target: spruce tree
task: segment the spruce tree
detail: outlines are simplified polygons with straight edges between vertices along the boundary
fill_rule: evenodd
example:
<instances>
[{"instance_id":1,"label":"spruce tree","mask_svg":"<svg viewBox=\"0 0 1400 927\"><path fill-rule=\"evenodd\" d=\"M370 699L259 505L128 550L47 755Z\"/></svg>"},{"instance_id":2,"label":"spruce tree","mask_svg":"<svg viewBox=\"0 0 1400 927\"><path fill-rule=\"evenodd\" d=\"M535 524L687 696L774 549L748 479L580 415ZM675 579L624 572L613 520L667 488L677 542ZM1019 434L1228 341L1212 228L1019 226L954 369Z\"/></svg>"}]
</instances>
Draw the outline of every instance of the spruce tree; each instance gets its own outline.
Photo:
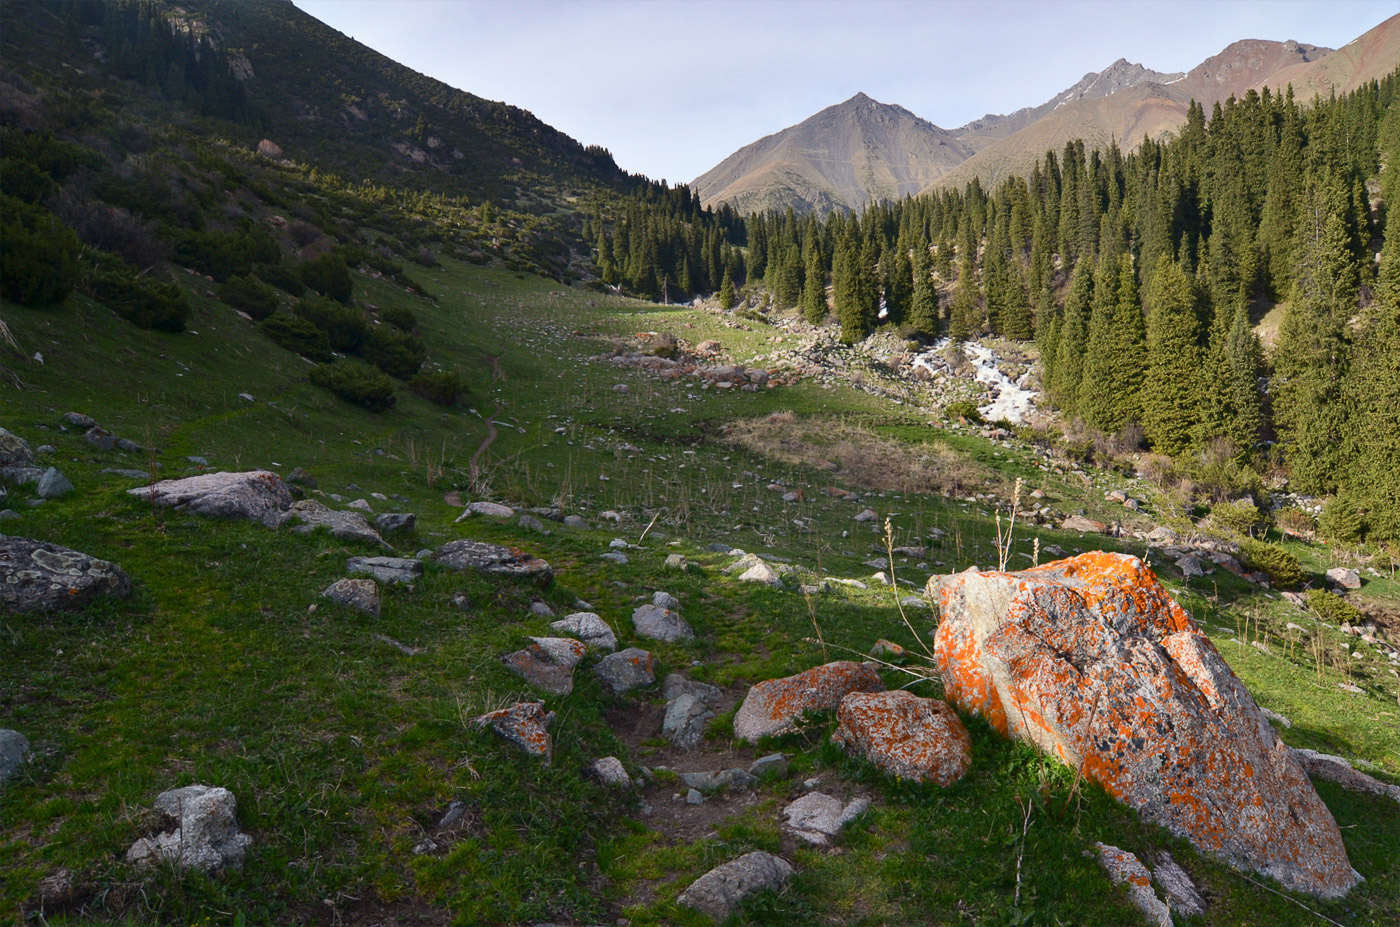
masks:
<instances>
[{"instance_id":1,"label":"spruce tree","mask_svg":"<svg viewBox=\"0 0 1400 927\"><path fill-rule=\"evenodd\" d=\"M1082 376L1089 313L1092 305L1093 283L1093 267L1086 259L1077 265L1072 276L1069 294L1066 299L1063 319L1057 338L1054 381L1055 388L1051 398L1066 415L1077 415L1079 393Z\"/></svg>"},{"instance_id":2,"label":"spruce tree","mask_svg":"<svg viewBox=\"0 0 1400 927\"><path fill-rule=\"evenodd\" d=\"M837 317L841 327L841 340L848 344L855 344L865 339L871 333L873 314L870 310L870 298L871 284L865 279L869 274L863 271L861 259L852 242L846 241L839 249L834 260L833 275L834 298Z\"/></svg>"},{"instance_id":3,"label":"spruce tree","mask_svg":"<svg viewBox=\"0 0 1400 927\"><path fill-rule=\"evenodd\" d=\"M912 264L912 293L906 324L914 331L925 338L931 338L938 333L938 298L936 288L932 278L930 256L926 247L915 248Z\"/></svg>"},{"instance_id":4,"label":"spruce tree","mask_svg":"<svg viewBox=\"0 0 1400 927\"><path fill-rule=\"evenodd\" d=\"M1198 402L1196 377L1200 361L1198 344L1198 322L1192 285L1180 265L1163 255L1159 262L1144 301L1147 306L1147 366L1142 396L1144 432L1156 450L1176 457L1191 447Z\"/></svg>"},{"instance_id":5,"label":"spruce tree","mask_svg":"<svg viewBox=\"0 0 1400 927\"><path fill-rule=\"evenodd\" d=\"M727 311L732 309L736 300L736 295L732 277L728 269L724 270L723 280L719 292L719 303L722 310Z\"/></svg>"},{"instance_id":6,"label":"spruce tree","mask_svg":"<svg viewBox=\"0 0 1400 927\"><path fill-rule=\"evenodd\" d=\"M1118 362L1114 352L1114 321L1117 313L1119 278L1118 262L1111 253L1100 257L1096 273L1091 313L1088 321L1081 376L1075 408L1085 423L1102 431L1114 431L1123 424L1118 402L1120 385L1115 378Z\"/></svg>"},{"instance_id":7,"label":"spruce tree","mask_svg":"<svg viewBox=\"0 0 1400 927\"><path fill-rule=\"evenodd\" d=\"M813 247L809 249L806 263L805 278L801 301L801 309L806 320L813 324L821 324L826 318L828 311L824 270L822 266L820 248Z\"/></svg>"}]
</instances>

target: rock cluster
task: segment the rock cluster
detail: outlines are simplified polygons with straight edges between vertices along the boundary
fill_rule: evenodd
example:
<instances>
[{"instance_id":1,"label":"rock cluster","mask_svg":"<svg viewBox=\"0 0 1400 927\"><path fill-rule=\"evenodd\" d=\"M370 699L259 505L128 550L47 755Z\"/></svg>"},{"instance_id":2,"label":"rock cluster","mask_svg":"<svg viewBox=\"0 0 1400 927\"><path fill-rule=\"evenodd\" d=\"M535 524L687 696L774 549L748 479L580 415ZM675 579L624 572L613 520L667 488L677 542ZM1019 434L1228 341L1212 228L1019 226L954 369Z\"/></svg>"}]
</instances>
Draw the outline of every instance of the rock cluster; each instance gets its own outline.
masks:
<instances>
[{"instance_id":1,"label":"rock cluster","mask_svg":"<svg viewBox=\"0 0 1400 927\"><path fill-rule=\"evenodd\" d=\"M835 661L789 677L764 681L752 686L734 719L734 733L736 738L753 743L765 736L774 736L792 730L805 712L834 711L848 694L859 691L872 692L883 690L884 686L873 664L848 661Z\"/></svg>"}]
</instances>

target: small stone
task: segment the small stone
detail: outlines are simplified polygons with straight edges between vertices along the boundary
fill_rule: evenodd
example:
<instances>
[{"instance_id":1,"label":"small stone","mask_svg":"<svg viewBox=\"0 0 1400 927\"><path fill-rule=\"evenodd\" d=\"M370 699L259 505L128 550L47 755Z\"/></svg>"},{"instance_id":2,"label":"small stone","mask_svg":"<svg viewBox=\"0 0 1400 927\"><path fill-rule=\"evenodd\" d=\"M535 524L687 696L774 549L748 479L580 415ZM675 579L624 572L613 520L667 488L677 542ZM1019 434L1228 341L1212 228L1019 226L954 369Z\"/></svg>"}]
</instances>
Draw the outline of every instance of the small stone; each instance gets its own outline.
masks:
<instances>
[{"instance_id":1,"label":"small stone","mask_svg":"<svg viewBox=\"0 0 1400 927\"><path fill-rule=\"evenodd\" d=\"M727 919L747 897L757 892L781 888L792 877L793 867L786 861L763 851L755 851L715 868L692 883L677 899L677 903L708 915L717 922Z\"/></svg>"},{"instance_id":2,"label":"small stone","mask_svg":"<svg viewBox=\"0 0 1400 927\"><path fill-rule=\"evenodd\" d=\"M543 524L539 519L531 515L521 515L517 522L517 526L522 529L539 533L548 533Z\"/></svg>"},{"instance_id":3,"label":"small stone","mask_svg":"<svg viewBox=\"0 0 1400 927\"><path fill-rule=\"evenodd\" d=\"M24 735L16 731L7 729L0 729L0 785L17 773L28 759L31 749L30 743Z\"/></svg>"},{"instance_id":4,"label":"small stone","mask_svg":"<svg viewBox=\"0 0 1400 927\"><path fill-rule=\"evenodd\" d=\"M680 603L678 599L669 593L662 591L658 591L653 594L652 604L662 608L678 611L680 607Z\"/></svg>"},{"instance_id":5,"label":"small stone","mask_svg":"<svg viewBox=\"0 0 1400 927\"><path fill-rule=\"evenodd\" d=\"M236 800L229 790L203 785L193 785L161 793L155 800L154 809L173 828L155 836L140 839L127 851L126 860L131 863L150 864L165 860L181 867L212 873L241 866L253 838L240 832L236 818Z\"/></svg>"},{"instance_id":6,"label":"small stone","mask_svg":"<svg viewBox=\"0 0 1400 927\"><path fill-rule=\"evenodd\" d=\"M355 609L369 615L376 616L380 615L380 600L377 584L372 579L351 579L347 578L338 580L325 589L320 595L344 606Z\"/></svg>"},{"instance_id":7,"label":"small stone","mask_svg":"<svg viewBox=\"0 0 1400 927\"><path fill-rule=\"evenodd\" d=\"M1279 713L1261 706L1260 711L1269 721L1287 729L1291 728L1292 724L1291 720Z\"/></svg>"},{"instance_id":8,"label":"small stone","mask_svg":"<svg viewBox=\"0 0 1400 927\"><path fill-rule=\"evenodd\" d=\"M553 618L556 614L553 608L545 602L541 600L535 600L531 602L530 610L533 615L540 617Z\"/></svg>"},{"instance_id":9,"label":"small stone","mask_svg":"<svg viewBox=\"0 0 1400 927\"><path fill-rule=\"evenodd\" d=\"M714 712L697 696L689 693L684 693L668 703L662 726L662 735L669 739L681 750L692 750L699 742L703 734L705 726L714 716Z\"/></svg>"},{"instance_id":10,"label":"small stone","mask_svg":"<svg viewBox=\"0 0 1400 927\"><path fill-rule=\"evenodd\" d=\"M550 628L557 633L574 635L589 646L612 651L617 648L617 640L612 628L596 614L589 612L577 612L551 623Z\"/></svg>"},{"instance_id":11,"label":"small stone","mask_svg":"<svg viewBox=\"0 0 1400 927\"><path fill-rule=\"evenodd\" d=\"M315 478L306 470L299 466L294 468L286 478L286 483L302 486L306 488L315 489L318 484Z\"/></svg>"},{"instance_id":12,"label":"small stone","mask_svg":"<svg viewBox=\"0 0 1400 927\"><path fill-rule=\"evenodd\" d=\"M1143 914L1151 927L1172 927L1173 923L1168 906L1158 898L1151 888L1151 875L1134 854L1104 843L1095 843L1100 864L1114 883L1127 884L1132 902Z\"/></svg>"},{"instance_id":13,"label":"small stone","mask_svg":"<svg viewBox=\"0 0 1400 927\"><path fill-rule=\"evenodd\" d=\"M210 466L209 462L204 456L193 455L186 458L189 463L201 467L206 467Z\"/></svg>"},{"instance_id":14,"label":"small stone","mask_svg":"<svg viewBox=\"0 0 1400 927\"><path fill-rule=\"evenodd\" d=\"M114 450L116 445L116 436L97 426L93 426L85 433L84 437L87 442L98 450L107 451Z\"/></svg>"},{"instance_id":15,"label":"small stone","mask_svg":"<svg viewBox=\"0 0 1400 927\"><path fill-rule=\"evenodd\" d=\"M620 538L613 538L609 543L610 549L625 550L633 547L628 542Z\"/></svg>"},{"instance_id":16,"label":"small stone","mask_svg":"<svg viewBox=\"0 0 1400 927\"><path fill-rule=\"evenodd\" d=\"M1175 861L1166 850L1157 852L1156 865L1152 873L1152 880L1161 891L1172 913L1184 917L1197 917L1205 914L1207 906L1188 874Z\"/></svg>"},{"instance_id":17,"label":"small stone","mask_svg":"<svg viewBox=\"0 0 1400 927\"><path fill-rule=\"evenodd\" d=\"M655 670L655 660L652 654L638 648L628 648L602 658L592 671L615 695L620 696L635 688L652 685L656 681Z\"/></svg>"},{"instance_id":18,"label":"small stone","mask_svg":"<svg viewBox=\"0 0 1400 927\"><path fill-rule=\"evenodd\" d=\"M788 770L788 759L784 753L773 753L755 760L748 769L749 774L759 778L767 776L779 777L787 775Z\"/></svg>"},{"instance_id":19,"label":"small stone","mask_svg":"<svg viewBox=\"0 0 1400 927\"><path fill-rule=\"evenodd\" d=\"M615 757L609 756L597 760L591 765L590 769L594 777L605 786L621 788L629 787L632 783L622 763Z\"/></svg>"},{"instance_id":20,"label":"small stone","mask_svg":"<svg viewBox=\"0 0 1400 927\"><path fill-rule=\"evenodd\" d=\"M572 668L581 658L585 647L580 641L567 641L578 648L577 655L560 653L565 659L561 662L557 657L554 647L546 648L537 641L524 649L504 655L501 659L503 664L528 684L555 695L567 695L573 691Z\"/></svg>"},{"instance_id":21,"label":"small stone","mask_svg":"<svg viewBox=\"0 0 1400 927\"><path fill-rule=\"evenodd\" d=\"M588 528L587 522L581 517L577 515L569 515L564 517L563 523L566 527L578 529Z\"/></svg>"},{"instance_id":22,"label":"small stone","mask_svg":"<svg viewBox=\"0 0 1400 927\"><path fill-rule=\"evenodd\" d=\"M1074 515L1064 520L1061 527L1065 530L1076 531L1084 533L1106 533L1108 529L1107 524L1079 515Z\"/></svg>"},{"instance_id":23,"label":"small stone","mask_svg":"<svg viewBox=\"0 0 1400 927\"><path fill-rule=\"evenodd\" d=\"M390 583L411 584L421 578L424 571L422 563L418 559L377 556L355 556L347 559L346 569L348 573L362 573L367 574L382 582Z\"/></svg>"},{"instance_id":24,"label":"small stone","mask_svg":"<svg viewBox=\"0 0 1400 927\"><path fill-rule=\"evenodd\" d=\"M552 756L552 739L546 727L555 719L553 713L546 713L541 702L522 702L478 717L475 721L478 727L489 727L498 735L530 756L541 758L548 764Z\"/></svg>"},{"instance_id":25,"label":"small stone","mask_svg":"<svg viewBox=\"0 0 1400 927\"><path fill-rule=\"evenodd\" d=\"M472 604L470 597L465 592L458 592L453 595L451 601L452 605L460 611L465 612L470 611Z\"/></svg>"},{"instance_id":26,"label":"small stone","mask_svg":"<svg viewBox=\"0 0 1400 927\"><path fill-rule=\"evenodd\" d=\"M868 523L877 520L878 514L871 509L867 508L854 516L854 520L860 523Z\"/></svg>"},{"instance_id":27,"label":"small stone","mask_svg":"<svg viewBox=\"0 0 1400 927\"><path fill-rule=\"evenodd\" d=\"M1336 567L1326 571L1326 578L1338 587L1351 590L1359 589L1361 585L1360 575L1357 570L1341 567Z\"/></svg>"},{"instance_id":28,"label":"small stone","mask_svg":"<svg viewBox=\"0 0 1400 927\"><path fill-rule=\"evenodd\" d=\"M142 454L146 449L139 443L123 438L116 441L116 449L124 453L135 454Z\"/></svg>"},{"instance_id":29,"label":"small stone","mask_svg":"<svg viewBox=\"0 0 1400 927\"><path fill-rule=\"evenodd\" d=\"M685 571L688 565L686 558L682 555L678 554L671 554L667 556L664 564L666 568Z\"/></svg>"},{"instance_id":30,"label":"small stone","mask_svg":"<svg viewBox=\"0 0 1400 927\"><path fill-rule=\"evenodd\" d=\"M642 637L669 642L693 639L695 635L688 623L675 611L652 604L646 604L635 609L632 618L636 633Z\"/></svg>"},{"instance_id":31,"label":"small stone","mask_svg":"<svg viewBox=\"0 0 1400 927\"><path fill-rule=\"evenodd\" d=\"M467 505L462 515L457 520L459 521L466 517L477 515L498 518L510 518L514 516L514 511L511 507L497 503L482 501L477 501Z\"/></svg>"},{"instance_id":32,"label":"small stone","mask_svg":"<svg viewBox=\"0 0 1400 927\"><path fill-rule=\"evenodd\" d=\"M688 805L699 805L705 802L705 797L698 789L692 788L687 791L685 800Z\"/></svg>"},{"instance_id":33,"label":"small stone","mask_svg":"<svg viewBox=\"0 0 1400 927\"><path fill-rule=\"evenodd\" d=\"M375 525L378 530L384 533L402 531L412 531L416 525L416 515L412 513L383 513L376 516Z\"/></svg>"},{"instance_id":34,"label":"small stone","mask_svg":"<svg viewBox=\"0 0 1400 927\"><path fill-rule=\"evenodd\" d=\"M39 498L50 500L60 498L75 490L73 485L57 468L49 467L40 478L35 492Z\"/></svg>"},{"instance_id":35,"label":"small stone","mask_svg":"<svg viewBox=\"0 0 1400 927\"><path fill-rule=\"evenodd\" d=\"M347 508L355 509L368 512L372 512L372 508L369 502L363 498L358 498L347 504Z\"/></svg>"},{"instance_id":36,"label":"small stone","mask_svg":"<svg viewBox=\"0 0 1400 927\"><path fill-rule=\"evenodd\" d=\"M97 426L96 420L85 414L70 411L63 416L63 420L68 424L81 430L86 431Z\"/></svg>"},{"instance_id":37,"label":"small stone","mask_svg":"<svg viewBox=\"0 0 1400 927\"><path fill-rule=\"evenodd\" d=\"M857 798L843 805L840 800L820 792L810 792L785 807L782 813L786 824L798 838L814 845L825 845L851 820L869 808L871 802L866 798Z\"/></svg>"},{"instance_id":38,"label":"small stone","mask_svg":"<svg viewBox=\"0 0 1400 927\"><path fill-rule=\"evenodd\" d=\"M773 587L782 586L781 576L764 561L759 561L739 575L738 580L744 582L755 582Z\"/></svg>"}]
</instances>

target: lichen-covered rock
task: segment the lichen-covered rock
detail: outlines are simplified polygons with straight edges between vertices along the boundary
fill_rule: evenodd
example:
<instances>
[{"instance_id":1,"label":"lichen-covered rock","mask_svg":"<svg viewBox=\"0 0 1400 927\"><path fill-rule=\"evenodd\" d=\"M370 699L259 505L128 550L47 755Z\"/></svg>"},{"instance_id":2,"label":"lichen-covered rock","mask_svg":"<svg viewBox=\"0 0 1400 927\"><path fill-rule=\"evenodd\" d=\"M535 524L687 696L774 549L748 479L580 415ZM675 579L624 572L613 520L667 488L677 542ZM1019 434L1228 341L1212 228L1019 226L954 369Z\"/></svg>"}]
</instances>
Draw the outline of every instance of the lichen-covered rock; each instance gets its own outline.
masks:
<instances>
[{"instance_id":1,"label":"lichen-covered rock","mask_svg":"<svg viewBox=\"0 0 1400 927\"><path fill-rule=\"evenodd\" d=\"M380 556L354 556L347 559L346 572L368 574L380 582L406 584L412 584L423 576L424 569L422 563L418 559Z\"/></svg>"},{"instance_id":2,"label":"lichen-covered rock","mask_svg":"<svg viewBox=\"0 0 1400 927\"><path fill-rule=\"evenodd\" d=\"M291 505L288 510L263 519L270 526L275 527L290 524L294 532L308 534L320 528L326 528L333 537L344 540L364 541L386 547L390 546L359 512L344 511L332 509L314 500L301 500Z\"/></svg>"},{"instance_id":3,"label":"lichen-covered rock","mask_svg":"<svg viewBox=\"0 0 1400 927\"><path fill-rule=\"evenodd\" d=\"M634 688L652 685L655 681L655 659L650 652L633 647L605 656L594 668L594 674L616 695L622 695Z\"/></svg>"},{"instance_id":4,"label":"lichen-covered rock","mask_svg":"<svg viewBox=\"0 0 1400 927\"><path fill-rule=\"evenodd\" d=\"M815 845L825 845L843 829L845 825L870 807L870 800L862 796L844 804L838 799L820 792L810 792L789 804L782 812L785 824L800 840Z\"/></svg>"},{"instance_id":5,"label":"lichen-covered rock","mask_svg":"<svg viewBox=\"0 0 1400 927\"><path fill-rule=\"evenodd\" d=\"M793 868L786 860L763 851L754 851L713 869L692 883L677 899L678 904L701 912L720 922L728 918L746 897L760 891L781 888L791 877Z\"/></svg>"},{"instance_id":6,"label":"lichen-covered rock","mask_svg":"<svg viewBox=\"0 0 1400 927\"><path fill-rule=\"evenodd\" d=\"M1097 842L1095 846L1100 864L1113 882L1127 885L1132 902L1144 915L1148 924L1154 927L1174 927L1169 907L1158 898L1152 888L1150 873L1137 857L1132 853L1110 845Z\"/></svg>"},{"instance_id":7,"label":"lichen-covered rock","mask_svg":"<svg viewBox=\"0 0 1400 927\"><path fill-rule=\"evenodd\" d=\"M165 860L182 867L211 873L227 868L239 868L253 839L239 831L236 818L236 799L227 789L202 785L192 785L160 793L154 804L154 809L171 829L154 836L140 839L129 850L125 858L131 863L152 863Z\"/></svg>"},{"instance_id":8,"label":"lichen-covered rock","mask_svg":"<svg viewBox=\"0 0 1400 927\"><path fill-rule=\"evenodd\" d=\"M1388 797L1400 804L1400 786L1388 784L1357 770L1344 758L1302 748L1295 748L1292 753L1310 777L1328 780L1350 789Z\"/></svg>"},{"instance_id":9,"label":"lichen-covered rock","mask_svg":"<svg viewBox=\"0 0 1400 927\"><path fill-rule=\"evenodd\" d=\"M883 690L884 686L873 664L850 661L835 661L789 677L764 681L752 686L734 719L734 733L737 738L753 743L763 737L784 733L792 729L805 711L834 711L846 695L856 691L871 692Z\"/></svg>"},{"instance_id":10,"label":"lichen-covered rock","mask_svg":"<svg viewBox=\"0 0 1400 927\"><path fill-rule=\"evenodd\" d=\"M943 586L935 653L949 701L984 717L998 732L1033 743L1083 773L1146 818L1189 840L1200 850L1241 869L1269 875L1289 888L1324 897L1342 897L1356 881L1337 825L1300 767L1218 652L1139 559L1121 554L1092 552L1017 573L965 571Z\"/></svg>"},{"instance_id":11,"label":"lichen-covered rock","mask_svg":"<svg viewBox=\"0 0 1400 927\"><path fill-rule=\"evenodd\" d=\"M1062 525L1062 529L1090 533L1105 533L1109 530L1105 523L1094 520L1081 515L1074 515L1065 519Z\"/></svg>"},{"instance_id":12,"label":"lichen-covered rock","mask_svg":"<svg viewBox=\"0 0 1400 927\"><path fill-rule=\"evenodd\" d=\"M321 593L323 597L343 606L374 616L380 615L381 602L377 585L373 579L351 578L343 578L333 583Z\"/></svg>"},{"instance_id":13,"label":"lichen-covered rock","mask_svg":"<svg viewBox=\"0 0 1400 927\"><path fill-rule=\"evenodd\" d=\"M376 516L375 521L375 527L382 532L411 531L416 527L416 513L383 513Z\"/></svg>"},{"instance_id":14,"label":"lichen-covered rock","mask_svg":"<svg viewBox=\"0 0 1400 927\"><path fill-rule=\"evenodd\" d=\"M289 508L293 502L290 492L276 473L258 470L237 473L225 472L208 473L180 479L164 480L151 485L127 490L129 494L148 500L153 497L156 505L214 517L238 518L263 521Z\"/></svg>"},{"instance_id":15,"label":"lichen-covered rock","mask_svg":"<svg viewBox=\"0 0 1400 927\"><path fill-rule=\"evenodd\" d=\"M0 426L0 468L17 467L27 467L33 460L33 452L31 447L24 439Z\"/></svg>"},{"instance_id":16,"label":"lichen-covered rock","mask_svg":"<svg viewBox=\"0 0 1400 927\"><path fill-rule=\"evenodd\" d=\"M505 666L532 686L556 695L566 695L573 691L573 668L582 660L587 648L581 641L565 638L534 638L531 644L521 650L507 654L501 658Z\"/></svg>"},{"instance_id":17,"label":"lichen-covered rock","mask_svg":"<svg viewBox=\"0 0 1400 927\"><path fill-rule=\"evenodd\" d=\"M124 598L131 594L129 577L116 565L58 545L23 538L0 535L0 612L55 611L81 608L100 596Z\"/></svg>"},{"instance_id":18,"label":"lichen-covered rock","mask_svg":"<svg viewBox=\"0 0 1400 927\"><path fill-rule=\"evenodd\" d=\"M899 778L948 786L962 778L971 765L971 738L965 727L952 709L940 700L920 698L903 689L883 692L855 692L843 698L838 709L839 725L832 739L846 748L860 753L884 771Z\"/></svg>"},{"instance_id":19,"label":"lichen-covered rock","mask_svg":"<svg viewBox=\"0 0 1400 927\"><path fill-rule=\"evenodd\" d=\"M576 636L587 645L610 651L616 650L617 640L614 631L597 614L590 612L576 612L551 623L550 628L558 633Z\"/></svg>"},{"instance_id":20,"label":"lichen-covered rock","mask_svg":"<svg viewBox=\"0 0 1400 927\"><path fill-rule=\"evenodd\" d=\"M630 787L632 781L620 760L615 757L610 756L598 759L591 764L590 771L594 778L604 785L609 787L622 788Z\"/></svg>"},{"instance_id":21,"label":"lichen-covered rock","mask_svg":"<svg viewBox=\"0 0 1400 927\"><path fill-rule=\"evenodd\" d=\"M482 715L475 719L476 726L484 728L488 727L495 733L530 756L540 758L548 763L552 757L552 739L547 728L554 718L553 713L547 713L540 702L523 702Z\"/></svg>"},{"instance_id":22,"label":"lichen-covered rock","mask_svg":"<svg viewBox=\"0 0 1400 927\"><path fill-rule=\"evenodd\" d=\"M432 555L435 561L458 571L473 570L491 575L511 578L532 579L542 585L547 585L553 578L552 568L546 561L518 549L471 540L456 540L443 545Z\"/></svg>"},{"instance_id":23,"label":"lichen-covered rock","mask_svg":"<svg viewBox=\"0 0 1400 927\"><path fill-rule=\"evenodd\" d=\"M1167 851L1163 850L1157 853L1152 874L1152 879L1173 914L1185 917L1196 917L1205 915L1207 904L1197 890L1189 875L1175 861Z\"/></svg>"},{"instance_id":24,"label":"lichen-covered rock","mask_svg":"<svg viewBox=\"0 0 1400 927\"><path fill-rule=\"evenodd\" d=\"M634 610L632 620L637 634L646 638L668 642L693 639L695 635L689 624L675 611L652 604L644 604Z\"/></svg>"}]
</instances>

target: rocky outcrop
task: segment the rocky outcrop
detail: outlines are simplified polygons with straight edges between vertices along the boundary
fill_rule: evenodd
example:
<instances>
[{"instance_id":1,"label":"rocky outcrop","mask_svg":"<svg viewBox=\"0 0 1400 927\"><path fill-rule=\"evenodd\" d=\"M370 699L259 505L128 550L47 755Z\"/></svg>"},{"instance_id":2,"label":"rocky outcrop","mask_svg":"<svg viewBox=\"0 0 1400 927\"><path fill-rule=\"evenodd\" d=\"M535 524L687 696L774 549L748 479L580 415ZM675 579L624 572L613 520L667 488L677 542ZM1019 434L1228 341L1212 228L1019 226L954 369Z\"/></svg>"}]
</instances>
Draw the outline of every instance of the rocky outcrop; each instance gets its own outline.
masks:
<instances>
[{"instance_id":1,"label":"rocky outcrop","mask_svg":"<svg viewBox=\"0 0 1400 927\"><path fill-rule=\"evenodd\" d=\"M713 869L692 883L677 899L678 904L701 912L720 922L728 918L745 898L759 891L781 888L791 877L794 868L787 861L763 851L754 851Z\"/></svg>"},{"instance_id":2,"label":"rocky outcrop","mask_svg":"<svg viewBox=\"0 0 1400 927\"><path fill-rule=\"evenodd\" d=\"M129 577L116 565L58 545L23 538L0 535L0 612L52 611L78 609L103 596L123 598L132 592Z\"/></svg>"},{"instance_id":3,"label":"rocky outcrop","mask_svg":"<svg viewBox=\"0 0 1400 927\"><path fill-rule=\"evenodd\" d=\"M128 494L147 500L154 500L155 505L213 517L238 518L262 521L289 508L293 502L289 489L275 473L258 470L237 473L225 472L208 473L180 479L164 480L151 485L127 490Z\"/></svg>"},{"instance_id":4,"label":"rocky outcrop","mask_svg":"<svg viewBox=\"0 0 1400 927\"><path fill-rule=\"evenodd\" d=\"M239 868L253 839L239 830L236 818L236 799L227 789L202 785L192 785L161 793L155 800L154 809L169 829L155 836L139 839L128 851L126 858L129 863L145 864L166 861L181 867L212 873L228 868Z\"/></svg>"},{"instance_id":5,"label":"rocky outcrop","mask_svg":"<svg viewBox=\"0 0 1400 927\"><path fill-rule=\"evenodd\" d=\"M965 572L944 583L935 653L948 699L964 710L979 713L1001 733L1030 742L1083 773L1146 818L1191 841L1199 850L1241 869L1269 875L1289 888L1324 897L1342 897L1359 878L1349 864L1337 825L1298 764L1213 645L1137 557L1093 552L1017 573Z\"/></svg>"},{"instance_id":6,"label":"rocky outcrop","mask_svg":"<svg viewBox=\"0 0 1400 927\"><path fill-rule=\"evenodd\" d=\"M475 571L498 577L533 580L542 585L548 585L553 578L552 568L546 561L518 549L472 540L456 540L443 545L433 555L433 559L444 566L460 571Z\"/></svg>"},{"instance_id":7,"label":"rocky outcrop","mask_svg":"<svg viewBox=\"0 0 1400 927\"><path fill-rule=\"evenodd\" d=\"M873 693L859 692L845 696L838 709L839 725L832 739L846 748L858 752L887 773L898 778L947 786L963 777L971 766L971 741L969 733L956 714L944 701L920 698L904 690Z\"/></svg>"},{"instance_id":8,"label":"rocky outcrop","mask_svg":"<svg viewBox=\"0 0 1400 927\"><path fill-rule=\"evenodd\" d=\"M772 736L792 730L805 712L834 711L846 695L856 691L871 692L883 690L884 686L873 664L844 661L837 661L788 677L761 682L751 687L734 720L734 737L753 743L765 736Z\"/></svg>"}]
</instances>

